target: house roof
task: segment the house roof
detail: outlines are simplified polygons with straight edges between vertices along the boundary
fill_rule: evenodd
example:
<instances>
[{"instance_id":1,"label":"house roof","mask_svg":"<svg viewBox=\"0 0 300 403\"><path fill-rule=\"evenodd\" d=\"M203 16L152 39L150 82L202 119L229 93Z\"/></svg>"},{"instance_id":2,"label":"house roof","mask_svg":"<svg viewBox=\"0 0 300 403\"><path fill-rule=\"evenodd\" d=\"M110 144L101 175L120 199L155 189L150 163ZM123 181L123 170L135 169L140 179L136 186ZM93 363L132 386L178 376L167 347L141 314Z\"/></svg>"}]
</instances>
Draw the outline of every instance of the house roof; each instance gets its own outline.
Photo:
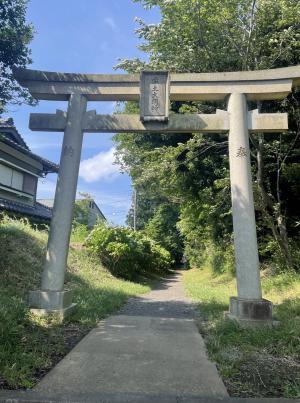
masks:
<instances>
[{"instance_id":1,"label":"house roof","mask_svg":"<svg viewBox=\"0 0 300 403\"><path fill-rule=\"evenodd\" d=\"M96 208L104 220L107 221L106 217L104 215L99 207L93 199L93 203L94 202Z\"/></svg>"},{"instance_id":2,"label":"house roof","mask_svg":"<svg viewBox=\"0 0 300 403\"><path fill-rule=\"evenodd\" d=\"M38 202L45 206L49 208L53 208L54 203L54 199L38 199Z\"/></svg>"},{"instance_id":3,"label":"house roof","mask_svg":"<svg viewBox=\"0 0 300 403\"><path fill-rule=\"evenodd\" d=\"M20 152L26 155L39 162L43 165L43 169L44 173L58 172L59 166L56 164L35 154L31 152L28 146L25 142L22 137L19 133L14 125L13 119L0 119L0 141L10 146Z\"/></svg>"},{"instance_id":4,"label":"house roof","mask_svg":"<svg viewBox=\"0 0 300 403\"><path fill-rule=\"evenodd\" d=\"M6 199L0 198L0 211L9 211L18 213L29 216L36 217L49 221L51 220L52 214L52 209L43 205L43 204L37 202L32 206L18 202L13 201Z\"/></svg>"},{"instance_id":5,"label":"house roof","mask_svg":"<svg viewBox=\"0 0 300 403\"><path fill-rule=\"evenodd\" d=\"M53 208L54 203L54 199L38 199L39 203L43 204L43 205L48 207L49 208ZM93 201L96 207L100 214L106 222L106 218L97 204L94 200L95 199L91 199L89 200ZM83 200L85 199L77 199L74 201L78 201Z\"/></svg>"}]
</instances>

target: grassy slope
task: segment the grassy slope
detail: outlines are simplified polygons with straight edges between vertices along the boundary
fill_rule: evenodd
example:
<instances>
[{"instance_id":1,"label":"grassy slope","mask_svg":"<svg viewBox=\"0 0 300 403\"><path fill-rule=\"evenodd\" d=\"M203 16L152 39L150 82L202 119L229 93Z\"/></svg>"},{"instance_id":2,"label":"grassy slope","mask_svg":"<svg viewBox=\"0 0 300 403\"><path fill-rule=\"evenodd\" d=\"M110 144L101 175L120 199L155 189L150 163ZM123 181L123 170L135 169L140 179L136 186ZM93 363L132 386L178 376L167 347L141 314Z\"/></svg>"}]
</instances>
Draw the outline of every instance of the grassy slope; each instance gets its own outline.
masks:
<instances>
[{"instance_id":1,"label":"grassy slope","mask_svg":"<svg viewBox=\"0 0 300 403\"><path fill-rule=\"evenodd\" d=\"M102 267L96 259L90 256L83 250L71 248L70 253L66 280L68 284L75 292L74 300L79 304L74 314L66 323L60 324L52 320L39 319L31 315L25 303L27 291L38 288L40 281L40 275L45 249L47 234L41 231L35 231L27 225L18 221L3 220L0 224L0 388L25 388L32 387L40 377L58 362L76 343L88 330L95 326L100 319L121 307L128 297L149 291L148 286L117 279Z\"/></svg>"},{"instance_id":2,"label":"grassy slope","mask_svg":"<svg viewBox=\"0 0 300 403\"><path fill-rule=\"evenodd\" d=\"M216 363L231 396L250 397L266 396L300 397L300 301L299 297L300 289L300 277L292 274L283 274L267 277L263 275L263 282L264 297L272 301L275 305L275 316L281 322L277 328L249 329L242 329L231 321L223 319L223 312L228 309L229 296L236 295L235 279L227 275L214 275L208 266L200 270L193 269L185 273L184 282L189 295L199 304L199 308L203 321L200 325L200 331L204 335L209 355Z\"/></svg>"}]
</instances>

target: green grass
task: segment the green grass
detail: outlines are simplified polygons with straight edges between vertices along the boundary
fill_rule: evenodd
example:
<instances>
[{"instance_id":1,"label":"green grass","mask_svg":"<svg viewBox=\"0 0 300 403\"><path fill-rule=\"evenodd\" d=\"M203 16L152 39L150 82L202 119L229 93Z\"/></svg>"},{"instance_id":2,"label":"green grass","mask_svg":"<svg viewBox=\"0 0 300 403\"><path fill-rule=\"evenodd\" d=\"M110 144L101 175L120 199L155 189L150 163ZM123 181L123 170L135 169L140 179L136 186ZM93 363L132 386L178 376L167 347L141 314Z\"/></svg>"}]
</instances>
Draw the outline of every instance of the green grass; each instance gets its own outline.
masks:
<instances>
[{"instance_id":1,"label":"green grass","mask_svg":"<svg viewBox=\"0 0 300 403\"><path fill-rule=\"evenodd\" d=\"M274 312L276 317L280 322L279 327L267 328L247 329L239 327L236 323L224 318L223 312L228 310L229 296L236 296L236 280L227 274L215 275L208 266L201 269L194 269L185 273L184 284L188 293L198 305L201 317L200 330L204 337L210 358L216 362L220 373L231 396L248 397L286 397L295 398L300 396L300 301L299 297L300 287L300 276L292 273L286 273L270 276L262 275L262 282L264 297L272 301L275 305Z\"/></svg>"},{"instance_id":2,"label":"green grass","mask_svg":"<svg viewBox=\"0 0 300 403\"><path fill-rule=\"evenodd\" d=\"M90 233L90 231L86 225L75 222L73 222L73 226L71 234L71 242L74 243L83 243Z\"/></svg>"},{"instance_id":3,"label":"green grass","mask_svg":"<svg viewBox=\"0 0 300 403\"><path fill-rule=\"evenodd\" d=\"M16 389L21 388L31 388L50 369L92 328L104 317L120 308L129 297L149 291L149 285L136 283L117 279L101 266L97 260L77 245L70 249L66 279L67 287L74 289L74 301L78 304L76 310L69 320L62 324L52 318L44 319L38 318L32 315L26 305L26 297L29 290L37 289L40 284L40 277L45 251L47 232L33 230L26 222L10 220L6 218L0 222L0 388Z\"/></svg>"}]
</instances>

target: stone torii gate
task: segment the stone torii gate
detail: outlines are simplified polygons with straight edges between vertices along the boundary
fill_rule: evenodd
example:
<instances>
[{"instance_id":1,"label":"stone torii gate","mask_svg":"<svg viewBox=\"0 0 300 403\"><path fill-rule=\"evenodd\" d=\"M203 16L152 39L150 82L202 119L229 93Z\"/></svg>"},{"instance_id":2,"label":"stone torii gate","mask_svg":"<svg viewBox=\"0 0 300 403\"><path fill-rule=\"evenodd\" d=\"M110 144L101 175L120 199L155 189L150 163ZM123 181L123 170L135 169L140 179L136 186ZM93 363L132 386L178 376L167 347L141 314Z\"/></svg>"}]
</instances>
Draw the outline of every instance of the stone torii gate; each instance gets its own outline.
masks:
<instances>
[{"instance_id":1,"label":"stone torii gate","mask_svg":"<svg viewBox=\"0 0 300 403\"><path fill-rule=\"evenodd\" d=\"M238 72L191 74L170 74L166 72L144 72L140 75L126 75L78 74L49 72L21 69L15 70L15 76L21 85L28 88L33 97L40 100L64 100L69 102L67 112L57 110L55 114L40 114L34 113L30 115L30 129L40 131L63 131L64 135L60 164L45 264L43 272L41 290L30 292L30 305L33 311L39 314L53 312L63 317L73 307L71 294L71 290L64 289L64 281L72 220L73 206L75 198L83 137L83 132L149 132L154 133L171 132L229 133L229 150L233 224L238 296L230 298L229 316L243 322L272 323L272 302L262 299L251 174L249 142L249 132L281 132L288 129L287 114L261 114L256 110L248 111L247 101L284 99L291 92L292 87L300 85L300 66L285 68L246 72ZM217 101L228 100L227 111L217 110L215 114L199 114L169 115L169 99L179 101L193 101L208 100ZM87 101L137 101L140 100L141 115L99 115L94 111L87 111Z\"/></svg>"}]
</instances>

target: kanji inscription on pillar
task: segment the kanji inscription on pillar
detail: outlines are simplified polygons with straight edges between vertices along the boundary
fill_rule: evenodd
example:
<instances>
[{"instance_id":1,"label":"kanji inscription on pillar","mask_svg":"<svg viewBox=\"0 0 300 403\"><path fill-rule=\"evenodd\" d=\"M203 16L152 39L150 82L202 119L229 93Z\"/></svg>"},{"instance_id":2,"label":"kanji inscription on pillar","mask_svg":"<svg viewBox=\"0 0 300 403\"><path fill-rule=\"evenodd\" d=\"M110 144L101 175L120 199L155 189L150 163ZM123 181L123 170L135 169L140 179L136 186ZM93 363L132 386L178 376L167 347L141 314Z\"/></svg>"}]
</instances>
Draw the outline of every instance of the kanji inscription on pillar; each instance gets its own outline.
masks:
<instances>
[{"instance_id":1,"label":"kanji inscription on pillar","mask_svg":"<svg viewBox=\"0 0 300 403\"><path fill-rule=\"evenodd\" d=\"M73 157L74 151L73 147L71 146L69 146L65 145L63 149L63 155L64 155L68 156Z\"/></svg>"},{"instance_id":2,"label":"kanji inscription on pillar","mask_svg":"<svg viewBox=\"0 0 300 403\"><path fill-rule=\"evenodd\" d=\"M142 122L148 122L152 121L167 122L169 114L169 73L164 71L153 72L149 71L142 71L140 79L140 118Z\"/></svg>"},{"instance_id":3,"label":"kanji inscription on pillar","mask_svg":"<svg viewBox=\"0 0 300 403\"><path fill-rule=\"evenodd\" d=\"M247 155L247 153L246 148L241 146L241 147L238 148L237 152L236 157L246 157Z\"/></svg>"}]
</instances>

